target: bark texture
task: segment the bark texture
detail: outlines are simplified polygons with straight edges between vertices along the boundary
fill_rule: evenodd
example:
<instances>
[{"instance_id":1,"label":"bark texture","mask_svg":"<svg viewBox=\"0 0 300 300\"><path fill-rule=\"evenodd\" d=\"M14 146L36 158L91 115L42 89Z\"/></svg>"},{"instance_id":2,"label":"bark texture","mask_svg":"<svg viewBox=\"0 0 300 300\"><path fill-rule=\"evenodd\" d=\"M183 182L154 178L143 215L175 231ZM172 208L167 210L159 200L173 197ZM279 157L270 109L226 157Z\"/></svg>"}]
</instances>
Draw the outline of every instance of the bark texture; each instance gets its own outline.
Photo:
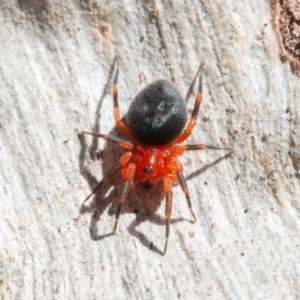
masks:
<instances>
[{"instance_id":1,"label":"bark texture","mask_svg":"<svg viewBox=\"0 0 300 300\"><path fill-rule=\"evenodd\" d=\"M274 29L272 5L268 0L253 1L209 0L81 1L20 0L0 2L0 299L299 299L300 284L299 247L300 188L299 183L300 157L299 145L300 137L300 90L299 77L291 71L289 64L281 60L279 43ZM117 54L120 62L119 97L121 115L125 114L132 99L142 88L157 79L166 79L174 83L187 102L191 114L196 90L188 94L201 61L205 60L203 87L204 96L194 132L187 142L191 144L202 143L234 147L234 153L228 158L225 151L190 151L181 158L197 220L193 224L183 193L177 185L173 190L173 208L168 253L162 257L165 233L165 201L156 189L148 190L139 187L130 192L121 215L117 235L112 235L116 202L122 191L122 180L116 175L101 193L83 207L82 202L102 177L118 160L122 152L115 143L78 135L82 130L113 134L122 137L114 125L112 96L109 91L113 74L113 60ZM92 209L99 207L100 220L93 218Z\"/></svg>"}]
</instances>

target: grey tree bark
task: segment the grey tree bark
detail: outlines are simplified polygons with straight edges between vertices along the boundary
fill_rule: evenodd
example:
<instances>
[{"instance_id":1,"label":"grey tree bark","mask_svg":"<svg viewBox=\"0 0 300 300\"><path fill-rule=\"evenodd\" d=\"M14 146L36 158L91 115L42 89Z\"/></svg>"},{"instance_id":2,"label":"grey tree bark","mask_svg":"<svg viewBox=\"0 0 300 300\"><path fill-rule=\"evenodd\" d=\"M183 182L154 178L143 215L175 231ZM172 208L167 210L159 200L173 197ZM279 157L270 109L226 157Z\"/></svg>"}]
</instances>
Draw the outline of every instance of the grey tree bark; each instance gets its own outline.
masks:
<instances>
[{"instance_id":1,"label":"grey tree bark","mask_svg":"<svg viewBox=\"0 0 300 300\"><path fill-rule=\"evenodd\" d=\"M299 219L300 215L299 188L300 155L299 148L300 79L280 57L280 49L274 28L272 7L269 1L194 0L102 1L78 1L20 0L0 2L0 247L0 296L4 299L299 299L300 282ZM120 59L119 94L120 109L123 116L135 94L152 81L162 78L172 81L184 97L188 94L200 63L204 59L203 98L195 130L187 142L233 146L234 152L229 158L226 151L190 151L181 158L198 222L193 223L183 194L179 186L174 187L172 221L168 253L162 256L165 232L164 218L165 202L156 190L146 190L140 187L131 192L122 212L117 233L112 235L117 200L122 190L122 180L117 175L95 199L83 206L83 201L102 177L118 160L122 152L116 144L78 135L83 130L108 133L123 137L114 125L112 96L109 91L113 74L113 62L115 55ZM196 95L195 88L187 100L190 113ZM97 205L101 220L94 220L92 212Z\"/></svg>"}]
</instances>

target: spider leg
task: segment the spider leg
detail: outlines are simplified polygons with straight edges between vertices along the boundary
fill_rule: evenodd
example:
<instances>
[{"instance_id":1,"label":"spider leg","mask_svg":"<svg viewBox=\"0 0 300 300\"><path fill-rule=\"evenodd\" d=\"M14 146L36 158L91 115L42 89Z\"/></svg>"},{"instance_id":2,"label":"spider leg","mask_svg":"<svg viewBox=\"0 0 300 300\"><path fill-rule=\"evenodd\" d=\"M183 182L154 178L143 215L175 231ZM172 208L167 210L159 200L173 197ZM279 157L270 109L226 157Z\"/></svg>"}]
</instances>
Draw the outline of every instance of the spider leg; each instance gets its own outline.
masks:
<instances>
[{"instance_id":1,"label":"spider leg","mask_svg":"<svg viewBox=\"0 0 300 300\"><path fill-rule=\"evenodd\" d=\"M166 251L167 251L169 235L170 227L170 221L172 206L172 197L171 184L170 179L166 177L166 178L163 179L164 186L164 190L166 193L166 208L165 212L166 222L166 233L164 250L163 255L165 255Z\"/></svg>"},{"instance_id":2,"label":"spider leg","mask_svg":"<svg viewBox=\"0 0 300 300\"><path fill-rule=\"evenodd\" d=\"M105 139L105 140L109 140L113 141L118 142L119 146L128 150L132 150L134 149L134 145L130 142L111 135L102 134L98 133L95 133L83 131L82 134L86 134Z\"/></svg>"},{"instance_id":3,"label":"spider leg","mask_svg":"<svg viewBox=\"0 0 300 300\"><path fill-rule=\"evenodd\" d=\"M176 172L177 177L181 187L185 195L188 205L189 208L192 216L194 220L195 223L196 221L196 217L193 211L188 188L185 177L184 176L182 171L180 170Z\"/></svg>"},{"instance_id":4,"label":"spider leg","mask_svg":"<svg viewBox=\"0 0 300 300\"><path fill-rule=\"evenodd\" d=\"M120 163L117 163L108 171L102 179L93 190L91 194L85 199L83 203L84 203L98 191L103 185L104 184L110 180L113 176L121 167Z\"/></svg>"},{"instance_id":5,"label":"spider leg","mask_svg":"<svg viewBox=\"0 0 300 300\"><path fill-rule=\"evenodd\" d=\"M123 204L127 197L129 190L130 185L132 182L134 177L136 166L135 164L131 163L130 163L122 169L122 173L121 174L123 179L126 179L125 183L123 187L121 196L119 200L118 201L116 216L116 218L114 228L114 232L116 232L117 227L120 214Z\"/></svg>"},{"instance_id":6,"label":"spider leg","mask_svg":"<svg viewBox=\"0 0 300 300\"><path fill-rule=\"evenodd\" d=\"M129 128L121 119L119 111L118 96L118 91L117 84L119 71L118 58L116 57L115 59L116 71L113 82L112 90L114 105L114 116L117 127L126 135L130 138L133 139L133 136Z\"/></svg>"},{"instance_id":7,"label":"spider leg","mask_svg":"<svg viewBox=\"0 0 300 300\"><path fill-rule=\"evenodd\" d=\"M166 193L166 236L164 250L163 254L165 255L166 251L167 251L169 235L170 224L170 220L172 205L172 192L170 191Z\"/></svg>"},{"instance_id":8,"label":"spider leg","mask_svg":"<svg viewBox=\"0 0 300 300\"><path fill-rule=\"evenodd\" d=\"M113 176L120 168L125 166L130 160L132 156L132 152L128 151L121 156L121 157L118 163L113 166L108 173L105 174L105 175L95 188L94 188L92 192L84 201L84 203L100 189L103 185L104 184L110 180Z\"/></svg>"},{"instance_id":9,"label":"spider leg","mask_svg":"<svg viewBox=\"0 0 300 300\"><path fill-rule=\"evenodd\" d=\"M127 151L121 158L118 163L113 166L105 175L102 179L93 190L91 194L84 200L84 203L98 191L103 185L104 184L109 181L118 170L127 163L131 157L129 159L129 151ZM95 133L83 131L82 134L86 134L91 135L97 137L103 138L107 140L111 140L117 142L121 147L126 149L128 150L132 150L134 149L134 145L128 141L120 139L119 138L114 136L97 133Z\"/></svg>"},{"instance_id":10,"label":"spider leg","mask_svg":"<svg viewBox=\"0 0 300 300\"><path fill-rule=\"evenodd\" d=\"M204 62L202 62L200 66L198 71L199 75L199 82L198 89L198 93L196 97L193 111L189 122L185 130L176 138L175 143L176 144L181 143L189 137L195 125L195 124L199 109L202 99L202 75L204 66Z\"/></svg>"},{"instance_id":11,"label":"spider leg","mask_svg":"<svg viewBox=\"0 0 300 300\"><path fill-rule=\"evenodd\" d=\"M114 234L116 231L120 214L123 204L127 197L129 189L130 184L130 180L127 180L124 185L122 191L121 197L118 201L118 204L117 209L115 222L114 227Z\"/></svg>"},{"instance_id":12,"label":"spider leg","mask_svg":"<svg viewBox=\"0 0 300 300\"><path fill-rule=\"evenodd\" d=\"M195 144L193 145L175 146L174 147L175 151L179 151L181 153L185 152L183 151L196 150L203 150L207 149L222 150L228 150L232 151L233 149L229 147L222 147L211 145L199 144Z\"/></svg>"}]
</instances>

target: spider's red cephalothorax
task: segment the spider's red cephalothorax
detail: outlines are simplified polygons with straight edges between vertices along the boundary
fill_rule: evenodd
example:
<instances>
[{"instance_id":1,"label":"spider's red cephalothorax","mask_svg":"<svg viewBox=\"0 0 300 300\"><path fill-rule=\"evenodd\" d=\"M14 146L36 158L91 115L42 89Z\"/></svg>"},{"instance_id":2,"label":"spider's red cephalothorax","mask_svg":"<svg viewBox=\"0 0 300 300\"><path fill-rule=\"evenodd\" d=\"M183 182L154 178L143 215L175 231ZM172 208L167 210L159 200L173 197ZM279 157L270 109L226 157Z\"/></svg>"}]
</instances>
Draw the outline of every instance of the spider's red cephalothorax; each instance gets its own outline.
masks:
<instances>
[{"instance_id":1,"label":"spider's red cephalothorax","mask_svg":"<svg viewBox=\"0 0 300 300\"><path fill-rule=\"evenodd\" d=\"M151 84L140 92L132 102L126 116L126 124L121 119L119 111L117 86L118 74L118 62L116 58L116 72L112 89L114 104L114 117L117 126L132 142L114 136L97 133L85 132L82 133L118 142L119 146L127 150L121 157L117 164L107 173L85 200L86 201L100 189L119 170L122 178L125 181L120 199L118 201L114 231L116 230L122 206L127 196L130 187L133 187L136 181L145 186L153 186L162 181L163 191L166 195L166 239L163 255L167 251L172 203L172 186L179 183L185 195L190 210L194 220L196 220L191 204L189 192L183 172L183 167L178 158L181 155L186 151L191 150L216 149L229 149L216 146L200 144L192 145L179 145L189 137L194 127L199 108L202 98L202 75L204 64L203 62L198 70L199 80L199 86L191 118L186 126L188 118L186 104L174 86L169 82L165 80L159 80Z\"/></svg>"},{"instance_id":2,"label":"spider's red cephalothorax","mask_svg":"<svg viewBox=\"0 0 300 300\"><path fill-rule=\"evenodd\" d=\"M182 165L177 159L173 151L172 147L164 146L160 146L138 145L133 151L132 163L136 165L136 177L139 182L143 185L153 186L162 178L166 177L175 185L178 181L176 175L176 171L182 170Z\"/></svg>"}]
</instances>

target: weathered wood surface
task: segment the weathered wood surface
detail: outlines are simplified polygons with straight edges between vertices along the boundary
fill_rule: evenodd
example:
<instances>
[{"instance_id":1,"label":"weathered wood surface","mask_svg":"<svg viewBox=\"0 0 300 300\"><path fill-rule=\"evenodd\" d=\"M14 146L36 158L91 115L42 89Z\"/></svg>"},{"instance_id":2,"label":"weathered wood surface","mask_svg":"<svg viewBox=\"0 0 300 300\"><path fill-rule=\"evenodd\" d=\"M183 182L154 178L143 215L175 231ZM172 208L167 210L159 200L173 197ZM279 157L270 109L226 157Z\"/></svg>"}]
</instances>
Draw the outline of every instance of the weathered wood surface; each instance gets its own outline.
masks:
<instances>
[{"instance_id":1,"label":"weathered wood surface","mask_svg":"<svg viewBox=\"0 0 300 300\"><path fill-rule=\"evenodd\" d=\"M30 1L21 0L0 2L0 237L0 289L2 299L284 299L299 299L300 283L299 173L300 163L299 144L300 80L280 58L280 52L272 21L272 9L269 1L233 1L227 0L159 1ZM81 140L77 134L83 130L95 130L105 133L120 134L114 127L112 98L108 91L111 83L114 55L120 56L119 92L121 112L125 113L130 101L137 92L155 79L164 78L173 81L182 95L186 95L201 60L205 59L204 98L194 132L189 141L233 146L236 152L228 159L224 151L189 152L182 157L194 207L198 221L193 224L183 195L179 187L175 187L170 241L167 255L161 256L164 242L164 202L157 194L140 189L131 194L121 216L117 235L111 235L116 207L112 203L120 194L122 181L116 177L107 187L106 196L100 207L101 221L93 225L90 211L81 208L83 200L121 154L116 145L87 137ZM90 239L89 228L98 227L99 240ZM187 103L191 112L194 92Z\"/></svg>"}]
</instances>

